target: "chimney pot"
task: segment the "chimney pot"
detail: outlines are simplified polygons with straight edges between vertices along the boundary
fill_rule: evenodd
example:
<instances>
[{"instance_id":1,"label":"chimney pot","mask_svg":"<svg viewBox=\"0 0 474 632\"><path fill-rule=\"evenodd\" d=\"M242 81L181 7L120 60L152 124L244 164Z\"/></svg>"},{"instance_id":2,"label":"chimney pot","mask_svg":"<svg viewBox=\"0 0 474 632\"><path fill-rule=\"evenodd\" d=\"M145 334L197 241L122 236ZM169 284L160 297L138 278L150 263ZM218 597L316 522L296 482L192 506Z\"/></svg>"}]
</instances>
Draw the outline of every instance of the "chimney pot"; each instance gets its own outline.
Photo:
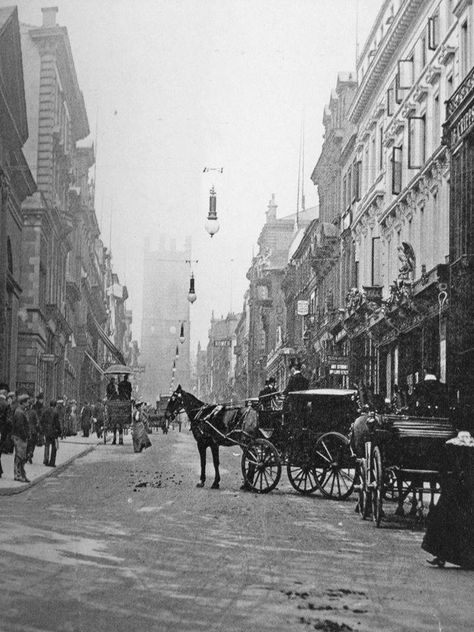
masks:
<instances>
[{"instance_id":1,"label":"chimney pot","mask_svg":"<svg viewBox=\"0 0 474 632\"><path fill-rule=\"evenodd\" d=\"M42 26L46 28L52 27L56 26L56 15L58 11L58 7L57 6L53 7L44 7L41 9L43 16L43 22Z\"/></svg>"}]
</instances>

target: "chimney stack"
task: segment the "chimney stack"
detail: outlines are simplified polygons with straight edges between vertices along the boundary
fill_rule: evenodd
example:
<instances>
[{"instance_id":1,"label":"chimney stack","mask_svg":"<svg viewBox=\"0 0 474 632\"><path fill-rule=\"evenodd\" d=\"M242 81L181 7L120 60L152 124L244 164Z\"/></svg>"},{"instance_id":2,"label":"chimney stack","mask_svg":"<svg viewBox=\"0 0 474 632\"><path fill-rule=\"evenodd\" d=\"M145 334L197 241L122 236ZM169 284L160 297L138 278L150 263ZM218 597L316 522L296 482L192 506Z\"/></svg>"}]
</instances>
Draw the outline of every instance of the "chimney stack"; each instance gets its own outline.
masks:
<instances>
[{"instance_id":1,"label":"chimney stack","mask_svg":"<svg viewBox=\"0 0 474 632\"><path fill-rule=\"evenodd\" d=\"M43 14L43 20L42 27L47 28L56 27L56 15L58 11L58 7L43 7L41 10Z\"/></svg>"}]
</instances>

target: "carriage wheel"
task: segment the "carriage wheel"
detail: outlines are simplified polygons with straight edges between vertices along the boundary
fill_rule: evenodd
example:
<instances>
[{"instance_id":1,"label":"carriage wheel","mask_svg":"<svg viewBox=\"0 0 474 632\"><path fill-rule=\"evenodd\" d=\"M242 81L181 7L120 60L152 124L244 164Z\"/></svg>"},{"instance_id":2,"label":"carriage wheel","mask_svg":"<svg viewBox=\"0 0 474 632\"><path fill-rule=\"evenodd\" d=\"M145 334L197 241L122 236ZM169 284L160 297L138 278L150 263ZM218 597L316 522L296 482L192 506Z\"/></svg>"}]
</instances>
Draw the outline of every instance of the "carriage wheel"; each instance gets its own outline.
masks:
<instances>
[{"instance_id":1,"label":"carriage wheel","mask_svg":"<svg viewBox=\"0 0 474 632\"><path fill-rule=\"evenodd\" d=\"M383 481L382 458L379 446L375 446L372 452L371 467L370 475L371 479L370 485L371 487L372 513L373 520L378 528L380 525L383 513L382 506L383 508Z\"/></svg>"},{"instance_id":2,"label":"carriage wheel","mask_svg":"<svg viewBox=\"0 0 474 632\"><path fill-rule=\"evenodd\" d=\"M314 465L307 464L299 466L290 464L287 465L287 473L289 481L295 490L304 495L308 495L314 492L319 488L318 481L318 475Z\"/></svg>"},{"instance_id":3,"label":"carriage wheel","mask_svg":"<svg viewBox=\"0 0 474 632\"><path fill-rule=\"evenodd\" d=\"M274 445L269 441L265 439L256 439L248 446L243 451L241 462L241 468L245 483L252 491L259 493L267 493L273 490L277 485L281 476L281 462L279 454Z\"/></svg>"},{"instance_id":4,"label":"carriage wheel","mask_svg":"<svg viewBox=\"0 0 474 632\"><path fill-rule=\"evenodd\" d=\"M359 459L358 465L359 485L359 499L358 501L359 515L362 520L366 520L369 516L371 511L371 497L368 485L367 476L367 463L365 459Z\"/></svg>"},{"instance_id":5,"label":"carriage wheel","mask_svg":"<svg viewBox=\"0 0 474 632\"><path fill-rule=\"evenodd\" d=\"M329 432L322 435L316 442L315 459L315 468L317 475L316 481L319 489L325 497L333 499L345 499L352 493L354 486L355 469L349 445L349 439L340 433L334 432Z\"/></svg>"}]
</instances>

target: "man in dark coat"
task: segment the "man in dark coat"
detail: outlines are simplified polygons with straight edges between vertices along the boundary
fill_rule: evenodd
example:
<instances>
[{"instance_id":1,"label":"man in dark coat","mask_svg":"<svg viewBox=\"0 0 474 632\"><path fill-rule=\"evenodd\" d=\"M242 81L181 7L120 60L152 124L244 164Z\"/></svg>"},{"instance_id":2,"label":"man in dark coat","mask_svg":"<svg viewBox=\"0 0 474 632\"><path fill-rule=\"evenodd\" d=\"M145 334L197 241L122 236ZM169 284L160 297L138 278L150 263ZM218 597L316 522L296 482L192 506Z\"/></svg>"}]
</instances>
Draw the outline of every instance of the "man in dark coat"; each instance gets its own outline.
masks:
<instances>
[{"instance_id":1,"label":"man in dark coat","mask_svg":"<svg viewBox=\"0 0 474 632\"><path fill-rule=\"evenodd\" d=\"M118 397L117 387L116 382L114 377L112 377L107 385L106 392L107 399L112 400L117 399Z\"/></svg>"},{"instance_id":2,"label":"man in dark coat","mask_svg":"<svg viewBox=\"0 0 474 632\"><path fill-rule=\"evenodd\" d=\"M14 445L14 480L21 482L30 482L26 475L24 467L27 459L27 443L29 436L29 426L25 409L30 396L26 393L18 395L17 402L13 415L12 430L12 437Z\"/></svg>"},{"instance_id":3,"label":"man in dark coat","mask_svg":"<svg viewBox=\"0 0 474 632\"><path fill-rule=\"evenodd\" d=\"M43 462L45 466L55 467L56 456L57 452L57 442L61 434L61 427L58 412L56 408L56 401L52 400L49 407L45 408L41 414L40 423L41 429L45 439L44 454L44 458Z\"/></svg>"},{"instance_id":4,"label":"man in dark coat","mask_svg":"<svg viewBox=\"0 0 474 632\"><path fill-rule=\"evenodd\" d=\"M93 415L96 421L95 427L97 436L97 438L101 438L103 433L104 426L105 420L105 409L104 405L100 399L98 399L94 407L93 411Z\"/></svg>"},{"instance_id":5,"label":"man in dark coat","mask_svg":"<svg viewBox=\"0 0 474 632\"><path fill-rule=\"evenodd\" d=\"M41 429L39 423L39 418L36 410L34 407L35 399L30 397L29 406L26 412L29 428L29 435L27 445L27 459L28 463L32 464L32 460L34 455L34 451L37 444L38 438L41 433Z\"/></svg>"},{"instance_id":6,"label":"man in dark coat","mask_svg":"<svg viewBox=\"0 0 474 632\"><path fill-rule=\"evenodd\" d=\"M309 382L307 378L302 375L301 370L301 365L299 362L295 362L290 369L290 377L288 381L287 385L283 392L286 397L290 392L308 390L309 386Z\"/></svg>"},{"instance_id":7,"label":"man in dark coat","mask_svg":"<svg viewBox=\"0 0 474 632\"><path fill-rule=\"evenodd\" d=\"M131 400L132 390L132 386L128 379L129 375L125 374L123 379L118 385L118 392L120 400Z\"/></svg>"},{"instance_id":8,"label":"man in dark coat","mask_svg":"<svg viewBox=\"0 0 474 632\"><path fill-rule=\"evenodd\" d=\"M1 455L6 444L11 431L10 412L9 406L7 402L7 397L9 389L8 385L4 384L0 384L0 477L2 476L3 470L1 464Z\"/></svg>"},{"instance_id":9,"label":"man in dark coat","mask_svg":"<svg viewBox=\"0 0 474 632\"><path fill-rule=\"evenodd\" d=\"M92 408L87 401L83 407L81 411L81 426L83 433L83 437L89 437L90 430L92 425Z\"/></svg>"}]
</instances>

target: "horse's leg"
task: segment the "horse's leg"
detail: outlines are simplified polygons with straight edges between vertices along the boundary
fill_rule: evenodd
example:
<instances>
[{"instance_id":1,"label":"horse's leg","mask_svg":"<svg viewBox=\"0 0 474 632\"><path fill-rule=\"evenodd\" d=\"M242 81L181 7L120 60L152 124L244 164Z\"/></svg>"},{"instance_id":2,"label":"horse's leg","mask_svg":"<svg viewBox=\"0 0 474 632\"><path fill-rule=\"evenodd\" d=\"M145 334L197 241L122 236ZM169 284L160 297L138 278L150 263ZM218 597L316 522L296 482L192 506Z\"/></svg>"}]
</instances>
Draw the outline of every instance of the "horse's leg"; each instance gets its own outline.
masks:
<instances>
[{"instance_id":1,"label":"horse's leg","mask_svg":"<svg viewBox=\"0 0 474 632\"><path fill-rule=\"evenodd\" d=\"M219 446L215 443L211 443L211 449L213 461L215 472L215 478L213 483L211 487L213 489L219 489L220 478L219 467Z\"/></svg>"},{"instance_id":2,"label":"horse's leg","mask_svg":"<svg viewBox=\"0 0 474 632\"><path fill-rule=\"evenodd\" d=\"M205 442L197 441L197 445L200 457L201 471L200 482L196 486L200 488L204 486L206 478L206 446Z\"/></svg>"}]
</instances>

